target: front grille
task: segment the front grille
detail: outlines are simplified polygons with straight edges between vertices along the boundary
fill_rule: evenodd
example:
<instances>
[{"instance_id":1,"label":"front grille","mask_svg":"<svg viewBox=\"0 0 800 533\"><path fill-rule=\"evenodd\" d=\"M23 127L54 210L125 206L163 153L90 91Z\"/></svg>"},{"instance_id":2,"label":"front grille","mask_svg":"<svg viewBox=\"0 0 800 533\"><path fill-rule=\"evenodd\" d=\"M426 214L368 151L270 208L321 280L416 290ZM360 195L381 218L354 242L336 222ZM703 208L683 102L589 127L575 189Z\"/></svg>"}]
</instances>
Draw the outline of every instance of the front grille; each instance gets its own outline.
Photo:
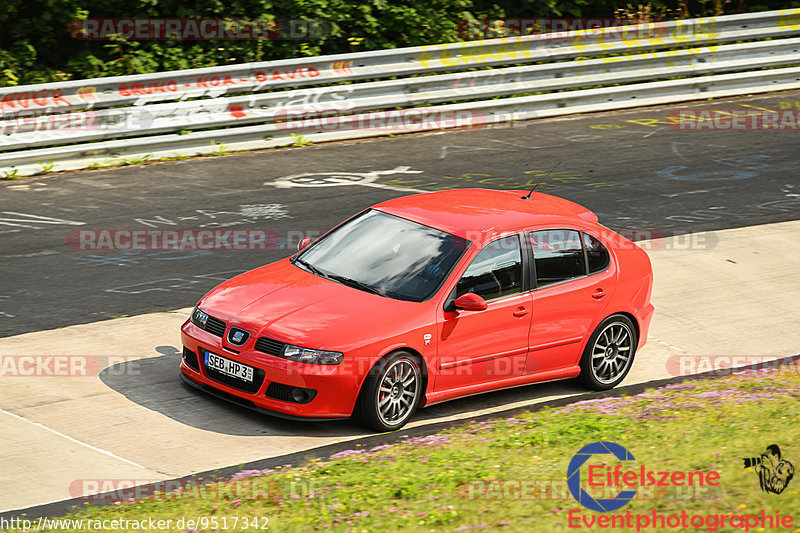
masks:
<instances>
[{"instance_id":1,"label":"front grille","mask_svg":"<svg viewBox=\"0 0 800 533\"><path fill-rule=\"evenodd\" d=\"M282 401L294 403L310 403L316 395L317 391L313 389L306 389L287 385L275 382L271 382L268 386L265 392L265 396L271 398ZM305 400L299 402L294 399L292 395L292 390L299 389L305 392L306 396Z\"/></svg>"},{"instance_id":2,"label":"front grille","mask_svg":"<svg viewBox=\"0 0 800 533\"><path fill-rule=\"evenodd\" d=\"M185 347L183 347L183 359L186 364L190 367L199 372L199 366L197 356L197 354Z\"/></svg>"},{"instance_id":3,"label":"front grille","mask_svg":"<svg viewBox=\"0 0 800 533\"><path fill-rule=\"evenodd\" d=\"M255 350L260 351L267 354L275 356L281 356L285 343L273 339L262 337L256 341L255 346Z\"/></svg>"},{"instance_id":4,"label":"front grille","mask_svg":"<svg viewBox=\"0 0 800 533\"><path fill-rule=\"evenodd\" d=\"M257 393L261 386L265 377L265 371L259 368L254 368L254 379L252 383L248 383L240 379L223 374L216 370L208 367L204 365L205 372L213 380L241 391L253 394Z\"/></svg>"},{"instance_id":5,"label":"front grille","mask_svg":"<svg viewBox=\"0 0 800 533\"><path fill-rule=\"evenodd\" d=\"M205 324L201 323L198 316L199 315L205 314L197 308L195 308L190 316L190 319L193 324L217 336L222 337L226 328L225 322L212 316L206 314L207 318Z\"/></svg>"},{"instance_id":6,"label":"front grille","mask_svg":"<svg viewBox=\"0 0 800 533\"><path fill-rule=\"evenodd\" d=\"M217 336L222 337L225 331L226 327L225 322L209 315L206 322L205 330Z\"/></svg>"}]
</instances>

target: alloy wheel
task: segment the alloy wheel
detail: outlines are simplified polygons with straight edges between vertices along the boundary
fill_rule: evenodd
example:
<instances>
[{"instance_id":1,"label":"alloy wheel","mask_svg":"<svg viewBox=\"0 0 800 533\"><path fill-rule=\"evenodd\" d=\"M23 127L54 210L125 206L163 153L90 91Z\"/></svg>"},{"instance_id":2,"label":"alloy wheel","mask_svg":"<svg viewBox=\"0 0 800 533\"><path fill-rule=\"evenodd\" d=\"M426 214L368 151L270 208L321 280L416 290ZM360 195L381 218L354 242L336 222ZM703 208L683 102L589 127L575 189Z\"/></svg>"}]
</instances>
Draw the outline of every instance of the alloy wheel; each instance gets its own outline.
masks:
<instances>
[{"instance_id":1,"label":"alloy wheel","mask_svg":"<svg viewBox=\"0 0 800 533\"><path fill-rule=\"evenodd\" d=\"M619 322L613 322L605 327L597 338L592 349L591 362L592 372L596 380L602 384L611 384L626 372L631 362L633 334L626 324Z\"/></svg>"},{"instance_id":2,"label":"alloy wheel","mask_svg":"<svg viewBox=\"0 0 800 533\"><path fill-rule=\"evenodd\" d=\"M419 369L415 362L405 356L393 361L382 373L376 395L377 411L382 422L388 426L394 426L403 423L410 414L416 404L420 389L420 374Z\"/></svg>"}]
</instances>

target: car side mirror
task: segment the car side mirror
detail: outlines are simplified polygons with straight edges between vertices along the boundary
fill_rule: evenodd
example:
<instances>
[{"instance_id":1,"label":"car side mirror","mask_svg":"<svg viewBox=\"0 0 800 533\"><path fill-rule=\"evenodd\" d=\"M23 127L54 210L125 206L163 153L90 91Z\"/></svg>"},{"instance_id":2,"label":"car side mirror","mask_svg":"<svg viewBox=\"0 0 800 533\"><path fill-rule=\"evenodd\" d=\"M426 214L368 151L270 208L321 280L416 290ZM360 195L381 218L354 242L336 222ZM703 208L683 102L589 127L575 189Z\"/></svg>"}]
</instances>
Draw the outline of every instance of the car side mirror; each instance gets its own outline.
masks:
<instances>
[{"instance_id":1,"label":"car side mirror","mask_svg":"<svg viewBox=\"0 0 800 533\"><path fill-rule=\"evenodd\" d=\"M454 304L455 308L470 311L479 311L486 310L488 306L485 300L479 295L472 293L467 293L455 299Z\"/></svg>"},{"instance_id":2,"label":"car side mirror","mask_svg":"<svg viewBox=\"0 0 800 533\"><path fill-rule=\"evenodd\" d=\"M302 239L298 242L297 250L300 251L307 247L310 243L312 239L310 237L306 237Z\"/></svg>"}]
</instances>

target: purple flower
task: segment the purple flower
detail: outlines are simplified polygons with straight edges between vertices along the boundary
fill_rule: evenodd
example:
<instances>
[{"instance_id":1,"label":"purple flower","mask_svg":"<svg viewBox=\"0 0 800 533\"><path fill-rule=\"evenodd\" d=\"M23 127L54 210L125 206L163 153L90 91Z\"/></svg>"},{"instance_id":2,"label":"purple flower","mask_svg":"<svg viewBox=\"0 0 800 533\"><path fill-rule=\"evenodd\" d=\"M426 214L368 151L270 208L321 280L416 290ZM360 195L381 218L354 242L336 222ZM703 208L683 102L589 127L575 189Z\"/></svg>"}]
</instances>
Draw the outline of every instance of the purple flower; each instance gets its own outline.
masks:
<instances>
[{"instance_id":1,"label":"purple flower","mask_svg":"<svg viewBox=\"0 0 800 533\"><path fill-rule=\"evenodd\" d=\"M256 477L264 475L268 472L260 470L244 470L246 471L239 472L233 475L232 480L242 479L249 477Z\"/></svg>"},{"instance_id":2,"label":"purple flower","mask_svg":"<svg viewBox=\"0 0 800 533\"><path fill-rule=\"evenodd\" d=\"M356 450L350 449L352 450L345 450L332 455L330 459L338 459L346 457L353 455L357 455L365 452L363 451L365 450Z\"/></svg>"}]
</instances>

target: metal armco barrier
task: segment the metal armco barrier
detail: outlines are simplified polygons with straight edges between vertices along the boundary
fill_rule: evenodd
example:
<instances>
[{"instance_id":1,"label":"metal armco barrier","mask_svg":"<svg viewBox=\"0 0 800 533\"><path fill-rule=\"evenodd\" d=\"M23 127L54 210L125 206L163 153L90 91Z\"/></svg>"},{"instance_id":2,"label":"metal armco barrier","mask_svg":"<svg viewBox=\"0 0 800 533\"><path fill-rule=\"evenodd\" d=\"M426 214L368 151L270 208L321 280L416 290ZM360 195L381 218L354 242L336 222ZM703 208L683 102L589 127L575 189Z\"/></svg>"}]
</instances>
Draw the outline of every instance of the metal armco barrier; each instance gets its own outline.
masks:
<instances>
[{"instance_id":1,"label":"metal armco barrier","mask_svg":"<svg viewBox=\"0 0 800 533\"><path fill-rule=\"evenodd\" d=\"M113 164L132 158L141 160L283 146L295 143L299 135L310 141L350 139L395 133L474 127L532 118L800 88L800 37L800 9L785 10L456 43L100 79L0 88L0 175L19 176Z\"/></svg>"}]
</instances>

